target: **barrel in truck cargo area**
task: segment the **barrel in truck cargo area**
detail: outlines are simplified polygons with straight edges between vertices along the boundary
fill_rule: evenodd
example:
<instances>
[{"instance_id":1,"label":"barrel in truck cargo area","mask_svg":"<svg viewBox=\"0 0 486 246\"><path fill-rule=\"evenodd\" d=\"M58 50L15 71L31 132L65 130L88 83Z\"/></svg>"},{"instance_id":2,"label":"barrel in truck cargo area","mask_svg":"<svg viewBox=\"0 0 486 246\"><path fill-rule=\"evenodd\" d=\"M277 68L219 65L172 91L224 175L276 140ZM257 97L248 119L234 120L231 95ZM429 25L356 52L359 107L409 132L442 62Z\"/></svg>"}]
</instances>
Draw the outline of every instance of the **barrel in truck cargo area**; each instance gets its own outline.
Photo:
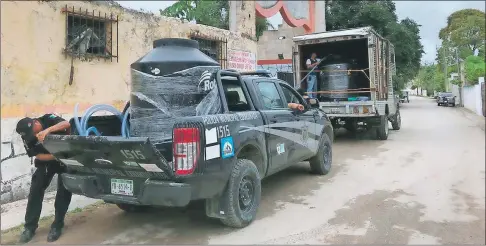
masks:
<instances>
[{"instance_id":1,"label":"barrel in truck cargo area","mask_svg":"<svg viewBox=\"0 0 486 246\"><path fill-rule=\"evenodd\" d=\"M214 80L210 75L220 69L220 64L201 52L197 41L186 39L167 38L154 41L152 50L131 65L131 88L130 103L131 107L130 120L130 136L147 137L156 142L172 138L172 127L176 119L182 117L212 114L218 113L221 109L221 103Z\"/></svg>"},{"instance_id":2,"label":"barrel in truck cargo area","mask_svg":"<svg viewBox=\"0 0 486 246\"><path fill-rule=\"evenodd\" d=\"M322 66L321 79L321 84L320 91L334 91L339 90L355 89L356 87L354 83L353 76L346 71L352 69L350 63L336 63L334 64L329 64ZM353 97L356 95L352 93L333 93L331 94L322 94L321 98L326 101L330 101L339 100L346 101L349 97Z\"/></svg>"}]
</instances>

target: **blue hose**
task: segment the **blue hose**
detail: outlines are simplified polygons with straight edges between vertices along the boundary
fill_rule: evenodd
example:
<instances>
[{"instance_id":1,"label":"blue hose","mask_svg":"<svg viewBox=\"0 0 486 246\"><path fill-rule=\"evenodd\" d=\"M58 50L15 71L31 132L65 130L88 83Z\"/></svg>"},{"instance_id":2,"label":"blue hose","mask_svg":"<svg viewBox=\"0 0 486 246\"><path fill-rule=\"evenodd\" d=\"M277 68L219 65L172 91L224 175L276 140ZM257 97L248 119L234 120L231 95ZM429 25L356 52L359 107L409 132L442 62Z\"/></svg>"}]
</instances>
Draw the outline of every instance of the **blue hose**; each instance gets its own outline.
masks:
<instances>
[{"instance_id":1,"label":"blue hose","mask_svg":"<svg viewBox=\"0 0 486 246\"><path fill-rule=\"evenodd\" d=\"M107 111L112 113L117 116L122 122L122 127L121 131L123 137L129 137L129 129L127 123L129 110L126 111L124 115L114 107L110 105L102 104L94 105L87 109L85 114L81 117L81 121L77 116L78 110L78 104L76 104L74 111L74 122L77 130L80 136L88 136L92 131L95 135L99 136L101 135L98 130L94 127L89 127L87 130L87 123L92 114L99 111Z\"/></svg>"},{"instance_id":2,"label":"blue hose","mask_svg":"<svg viewBox=\"0 0 486 246\"><path fill-rule=\"evenodd\" d=\"M97 129L95 129L97 128L93 126L93 127L88 128L86 132L88 136L90 132L96 133L94 134L98 136L99 136L101 135Z\"/></svg>"},{"instance_id":3,"label":"blue hose","mask_svg":"<svg viewBox=\"0 0 486 246\"><path fill-rule=\"evenodd\" d=\"M128 138L130 136L128 124L128 117L130 110L130 106L126 111L123 117L122 122L122 128L121 130L122 136Z\"/></svg>"}]
</instances>

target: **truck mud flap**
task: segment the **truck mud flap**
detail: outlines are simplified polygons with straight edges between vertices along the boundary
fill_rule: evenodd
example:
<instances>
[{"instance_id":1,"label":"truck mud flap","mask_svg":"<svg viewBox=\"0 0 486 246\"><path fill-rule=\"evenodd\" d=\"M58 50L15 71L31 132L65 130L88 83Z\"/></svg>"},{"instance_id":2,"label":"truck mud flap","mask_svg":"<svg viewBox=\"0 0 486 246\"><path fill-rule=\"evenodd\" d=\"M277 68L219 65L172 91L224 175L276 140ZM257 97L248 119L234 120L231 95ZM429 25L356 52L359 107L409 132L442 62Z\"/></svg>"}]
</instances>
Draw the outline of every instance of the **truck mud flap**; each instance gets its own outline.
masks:
<instances>
[{"instance_id":1,"label":"truck mud flap","mask_svg":"<svg viewBox=\"0 0 486 246\"><path fill-rule=\"evenodd\" d=\"M97 136L83 136L71 135L67 136L55 135L48 135L45 139L43 144L46 149L71 170L74 170L85 173L92 173L113 176L120 176L146 178L155 177L161 179L174 179L174 174L171 165L157 150L147 137L138 137L127 138L119 137Z\"/></svg>"}]
</instances>

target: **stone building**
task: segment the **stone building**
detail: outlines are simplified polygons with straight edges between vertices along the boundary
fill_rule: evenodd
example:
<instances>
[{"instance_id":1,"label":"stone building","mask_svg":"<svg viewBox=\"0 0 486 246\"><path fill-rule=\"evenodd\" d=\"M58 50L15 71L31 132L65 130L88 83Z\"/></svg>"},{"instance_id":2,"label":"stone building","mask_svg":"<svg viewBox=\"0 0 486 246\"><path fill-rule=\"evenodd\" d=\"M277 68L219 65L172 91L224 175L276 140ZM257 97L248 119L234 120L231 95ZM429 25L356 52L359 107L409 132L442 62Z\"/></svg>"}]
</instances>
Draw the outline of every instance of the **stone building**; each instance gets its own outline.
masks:
<instances>
[{"instance_id":1,"label":"stone building","mask_svg":"<svg viewBox=\"0 0 486 246\"><path fill-rule=\"evenodd\" d=\"M280 72L278 77L290 83L293 83L292 68L292 53L293 37L295 36L326 31L325 18L325 1L311 0L287 1L283 0L273 1L268 0L266 1L257 1L256 8L259 15L268 18L278 13L282 16L283 24L278 27L278 30L271 30L265 31L262 37L260 37L258 44L258 68L269 70L275 76Z\"/></svg>"},{"instance_id":2,"label":"stone building","mask_svg":"<svg viewBox=\"0 0 486 246\"><path fill-rule=\"evenodd\" d=\"M2 150L1 175L2 179L1 198L2 203L25 197L30 180L30 160L26 157L19 137L14 131L17 120L26 116L36 116L53 112L70 119L76 102L80 104L81 113L91 105L101 103L113 105L121 110L129 97L130 79L130 64L152 49L152 41L162 38L191 38L200 41L200 49L220 63L222 67L237 67L241 69L254 69L256 65L250 62L256 62L257 46L255 35L255 9L254 2L231 2L231 31L195 24L182 22L177 19L126 9L111 1L1 1L1 130ZM247 64L238 64L240 60L237 56L242 54L247 58ZM73 53L81 55L73 57Z\"/></svg>"},{"instance_id":3,"label":"stone building","mask_svg":"<svg viewBox=\"0 0 486 246\"><path fill-rule=\"evenodd\" d=\"M299 35L304 35L305 31L303 27L291 27L285 23L279 25L277 30L269 30L265 31L258 41L258 59L257 63L259 69L265 69L270 71L274 76L278 72L292 72L292 47L293 43L292 38Z\"/></svg>"}]
</instances>

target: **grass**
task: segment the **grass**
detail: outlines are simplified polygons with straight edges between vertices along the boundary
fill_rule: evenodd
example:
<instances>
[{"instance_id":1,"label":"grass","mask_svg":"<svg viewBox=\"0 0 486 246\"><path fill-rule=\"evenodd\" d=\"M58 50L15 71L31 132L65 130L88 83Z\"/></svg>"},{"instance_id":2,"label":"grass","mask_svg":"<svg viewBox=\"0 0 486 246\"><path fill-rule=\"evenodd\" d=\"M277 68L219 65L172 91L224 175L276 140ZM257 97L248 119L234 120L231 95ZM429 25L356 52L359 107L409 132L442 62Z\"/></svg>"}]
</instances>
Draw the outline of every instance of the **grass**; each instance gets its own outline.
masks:
<instances>
[{"instance_id":1,"label":"grass","mask_svg":"<svg viewBox=\"0 0 486 246\"><path fill-rule=\"evenodd\" d=\"M23 224L1 231L1 245L10 244L17 244L19 236L23 229L24 223ZM100 201L93 204L87 206L83 208L77 208L67 213L66 218L66 225L68 220L76 219L75 217L80 217L82 212L88 213L94 210L104 206L110 205L103 202L104 201ZM44 228L50 228L50 225L54 219L54 215L51 215L40 218L39 223L38 231Z\"/></svg>"}]
</instances>

